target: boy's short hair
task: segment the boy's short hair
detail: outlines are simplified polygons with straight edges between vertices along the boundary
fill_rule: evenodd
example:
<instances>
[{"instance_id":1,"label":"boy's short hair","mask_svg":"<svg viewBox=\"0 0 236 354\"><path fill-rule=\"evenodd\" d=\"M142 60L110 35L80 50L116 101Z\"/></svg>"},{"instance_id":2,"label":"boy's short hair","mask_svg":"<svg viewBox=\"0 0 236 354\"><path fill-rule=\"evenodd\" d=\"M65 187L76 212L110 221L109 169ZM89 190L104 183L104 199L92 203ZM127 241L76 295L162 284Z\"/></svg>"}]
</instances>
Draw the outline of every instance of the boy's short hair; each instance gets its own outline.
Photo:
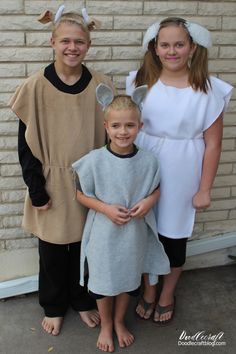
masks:
<instances>
[{"instance_id":1,"label":"boy's short hair","mask_svg":"<svg viewBox=\"0 0 236 354\"><path fill-rule=\"evenodd\" d=\"M140 110L138 106L131 98L132 97L124 94L119 94L121 95L116 95L113 100L104 110L105 120L107 117L108 113L112 110L136 110L138 119L140 120L141 118L141 114Z\"/></svg>"},{"instance_id":2,"label":"boy's short hair","mask_svg":"<svg viewBox=\"0 0 236 354\"><path fill-rule=\"evenodd\" d=\"M53 23L52 32L52 34L55 38L57 28L63 23L75 24L79 26L86 35L89 42L90 40L90 32L87 25L84 21L83 17L77 13L73 12L66 12L68 13L63 13L59 20L55 23Z\"/></svg>"}]
</instances>

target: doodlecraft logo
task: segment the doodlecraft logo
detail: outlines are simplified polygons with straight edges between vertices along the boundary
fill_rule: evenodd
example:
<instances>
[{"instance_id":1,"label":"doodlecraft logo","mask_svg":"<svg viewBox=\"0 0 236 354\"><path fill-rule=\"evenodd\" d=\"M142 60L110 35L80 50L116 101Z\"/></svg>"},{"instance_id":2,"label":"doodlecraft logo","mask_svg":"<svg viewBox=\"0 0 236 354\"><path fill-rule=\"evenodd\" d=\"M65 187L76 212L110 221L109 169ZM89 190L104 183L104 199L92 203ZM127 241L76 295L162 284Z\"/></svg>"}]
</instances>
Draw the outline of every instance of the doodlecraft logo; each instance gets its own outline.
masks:
<instances>
[{"instance_id":1,"label":"doodlecraft logo","mask_svg":"<svg viewBox=\"0 0 236 354\"><path fill-rule=\"evenodd\" d=\"M190 335L184 330L183 330L178 340L178 346L213 346L211 347L218 346L225 346L227 342L223 340L224 334L224 332L220 332L216 334L207 333L204 331L199 331L194 334Z\"/></svg>"}]
</instances>

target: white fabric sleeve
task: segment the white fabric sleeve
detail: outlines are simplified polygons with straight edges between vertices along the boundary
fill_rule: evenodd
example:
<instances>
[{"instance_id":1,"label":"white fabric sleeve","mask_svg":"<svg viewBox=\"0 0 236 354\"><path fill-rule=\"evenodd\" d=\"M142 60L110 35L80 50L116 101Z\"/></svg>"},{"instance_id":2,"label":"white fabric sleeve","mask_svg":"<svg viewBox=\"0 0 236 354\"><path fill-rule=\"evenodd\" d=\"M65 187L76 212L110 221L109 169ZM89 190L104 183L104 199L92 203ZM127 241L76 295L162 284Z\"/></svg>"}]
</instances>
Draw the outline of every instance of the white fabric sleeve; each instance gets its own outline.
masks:
<instances>
[{"instance_id":1,"label":"white fabric sleeve","mask_svg":"<svg viewBox=\"0 0 236 354\"><path fill-rule=\"evenodd\" d=\"M131 71L130 73L129 71L129 76L126 77L126 94L131 96L135 88L135 86L134 81L136 77L137 71Z\"/></svg>"},{"instance_id":2,"label":"white fabric sleeve","mask_svg":"<svg viewBox=\"0 0 236 354\"><path fill-rule=\"evenodd\" d=\"M232 94L233 88L231 85L215 77L210 77L211 87L207 93L208 97L208 102L207 109L205 113L205 118L203 130L204 131L210 127L216 120L220 115L221 113L226 111L228 105Z\"/></svg>"}]
</instances>

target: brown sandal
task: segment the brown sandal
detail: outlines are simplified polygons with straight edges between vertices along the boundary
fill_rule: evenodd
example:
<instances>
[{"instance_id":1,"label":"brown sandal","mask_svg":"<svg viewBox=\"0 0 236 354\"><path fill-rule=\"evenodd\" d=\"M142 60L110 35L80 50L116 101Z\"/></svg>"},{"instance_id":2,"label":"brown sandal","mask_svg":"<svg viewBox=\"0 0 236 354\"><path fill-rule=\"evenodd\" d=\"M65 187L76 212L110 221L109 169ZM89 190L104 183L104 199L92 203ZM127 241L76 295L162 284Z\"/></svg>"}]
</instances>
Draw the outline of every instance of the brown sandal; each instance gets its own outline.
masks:
<instances>
[{"instance_id":1,"label":"brown sandal","mask_svg":"<svg viewBox=\"0 0 236 354\"><path fill-rule=\"evenodd\" d=\"M150 316L147 318L140 316L135 310L137 316L142 319L145 320L149 320L151 317L155 308L155 302L150 302L152 303L147 302L143 297L141 297L136 307L136 310L138 306L141 306L145 311L144 315L145 317L145 315L149 310L153 310L150 312Z\"/></svg>"},{"instance_id":2,"label":"brown sandal","mask_svg":"<svg viewBox=\"0 0 236 354\"><path fill-rule=\"evenodd\" d=\"M155 321L153 317L153 322L156 324L163 326L168 324L173 320L174 316L176 301L176 297L174 297L174 300L172 304L166 306L162 306L157 303L155 308L154 317L156 311L159 315L159 317L163 314L172 311L172 315L171 316L168 320L160 321L161 320Z\"/></svg>"}]
</instances>

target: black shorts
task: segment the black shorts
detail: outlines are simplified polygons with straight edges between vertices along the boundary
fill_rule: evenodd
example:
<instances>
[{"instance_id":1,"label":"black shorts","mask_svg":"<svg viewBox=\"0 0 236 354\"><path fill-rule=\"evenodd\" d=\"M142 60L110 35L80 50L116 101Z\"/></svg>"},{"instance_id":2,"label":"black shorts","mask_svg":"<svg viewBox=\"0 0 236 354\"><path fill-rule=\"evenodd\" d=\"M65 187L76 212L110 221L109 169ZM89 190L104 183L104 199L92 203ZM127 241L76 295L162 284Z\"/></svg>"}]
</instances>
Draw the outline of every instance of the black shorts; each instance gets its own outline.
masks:
<instances>
[{"instance_id":1,"label":"black shorts","mask_svg":"<svg viewBox=\"0 0 236 354\"><path fill-rule=\"evenodd\" d=\"M170 267L179 267L183 266L186 260L186 247L188 238L174 239L169 238L159 234L158 236L160 241L163 245L165 251L169 259L170 263Z\"/></svg>"},{"instance_id":2,"label":"black shorts","mask_svg":"<svg viewBox=\"0 0 236 354\"><path fill-rule=\"evenodd\" d=\"M94 293L90 291L89 292L90 296L94 299L96 300L103 299L105 296L106 298L106 295L102 295ZM135 297L139 296L140 292L140 288L142 287L138 287L138 288L132 291L126 293L129 295L133 297Z\"/></svg>"}]
</instances>

